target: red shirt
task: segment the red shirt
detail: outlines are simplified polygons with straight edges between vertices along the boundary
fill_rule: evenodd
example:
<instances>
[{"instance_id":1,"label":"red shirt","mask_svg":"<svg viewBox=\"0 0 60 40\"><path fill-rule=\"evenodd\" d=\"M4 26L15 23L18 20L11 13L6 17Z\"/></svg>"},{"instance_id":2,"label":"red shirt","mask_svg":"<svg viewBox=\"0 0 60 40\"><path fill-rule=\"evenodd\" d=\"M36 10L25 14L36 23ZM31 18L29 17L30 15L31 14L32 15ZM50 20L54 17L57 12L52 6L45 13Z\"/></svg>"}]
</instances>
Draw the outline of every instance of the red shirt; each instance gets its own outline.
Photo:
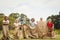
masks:
<instances>
[{"instance_id":1,"label":"red shirt","mask_svg":"<svg viewBox=\"0 0 60 40\"><path fill-rule=\"evenodd\" d=\"M47 24L48 28L52 28L53 24L52 22L48 22Z\"/></svg>"}]
</instances>

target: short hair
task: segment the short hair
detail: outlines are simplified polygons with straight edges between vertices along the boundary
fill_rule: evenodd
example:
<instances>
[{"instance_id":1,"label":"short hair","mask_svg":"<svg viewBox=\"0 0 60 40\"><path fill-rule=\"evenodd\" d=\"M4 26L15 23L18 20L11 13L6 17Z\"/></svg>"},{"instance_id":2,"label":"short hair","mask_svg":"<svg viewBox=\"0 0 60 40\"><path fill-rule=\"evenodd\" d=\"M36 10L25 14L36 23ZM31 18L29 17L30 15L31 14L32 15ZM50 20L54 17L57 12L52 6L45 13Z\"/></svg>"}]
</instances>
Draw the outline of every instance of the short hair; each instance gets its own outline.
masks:
<instances>
[{"instance_id":1,"label":"short hair","mask_svg":"<svg viewBox=\"0 0 60 40\"><path fill-rule=\"evenodd\" d=\"M5 17L3 18L8 20L8 17L7 16L3 16Z\"/></svg>"},{"instance_id":2,"label":"short hair","mask_svg":"<svg viewBox=\"0 0 60 40\"><path fill-rule=\"evenodd\" d=\"M31 21L34 22L36 20L33 18L31 18Z\"/></svg>"},{"instance_id":3,"label":"short hair","mask_svg":"<svg viewBox=\"0 0 60 40\"><path fill-rule=\"evenodd\" d=\"M40 18L40 20L43 20L43 18Z\"/></svg>"}]
</instances>

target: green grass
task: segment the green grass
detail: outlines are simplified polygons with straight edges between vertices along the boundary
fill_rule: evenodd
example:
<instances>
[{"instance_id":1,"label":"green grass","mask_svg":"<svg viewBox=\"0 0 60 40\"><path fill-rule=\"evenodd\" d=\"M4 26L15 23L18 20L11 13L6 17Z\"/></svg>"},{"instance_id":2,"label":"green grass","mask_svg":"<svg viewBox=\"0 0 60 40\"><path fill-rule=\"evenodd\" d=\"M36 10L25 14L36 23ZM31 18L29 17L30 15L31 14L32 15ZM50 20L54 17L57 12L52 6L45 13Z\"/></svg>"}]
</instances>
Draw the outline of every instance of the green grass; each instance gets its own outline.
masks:
<instances>
[{"instance_id":1,"label":"green grass","mask_svg":"<svg viewBox=\"0 0 60 40\"><path fill-rule=\"evenodd\" d=\"M26 38L28 39L23 39L22 32L21 30L20 33L20 40L60 40L60 34L56 34L56 35L55 39L46 38L42 39L34 39ZM10 33L10 37L12 37L12 35L13 31L11 29ZM0 30L0 39L2 36L2 34ZM57 32L57 31L58 30L54 31ZM27 34L28 34L28 33L27 32Z\"/></svg>"},{"instance_id":2,"label":"green grass","mask_svg":"<svg viewBox=\"0 0 60 40\"><path fill-rule=\"evenodd\" d=\"M55 34L60 34L60 30L55 30Z\"/></svg>"}]
</instances>

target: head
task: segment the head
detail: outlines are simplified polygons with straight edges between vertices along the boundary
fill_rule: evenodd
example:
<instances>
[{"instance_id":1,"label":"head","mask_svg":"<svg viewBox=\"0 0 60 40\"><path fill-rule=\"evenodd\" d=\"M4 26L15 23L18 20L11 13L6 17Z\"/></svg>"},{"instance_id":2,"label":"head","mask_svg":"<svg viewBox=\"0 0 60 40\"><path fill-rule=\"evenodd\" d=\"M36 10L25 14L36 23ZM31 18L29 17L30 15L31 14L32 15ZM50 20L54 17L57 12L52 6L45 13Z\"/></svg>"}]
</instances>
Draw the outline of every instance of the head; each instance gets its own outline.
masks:
<instances>
[{"instance_id":1,"label":"head","mask_svg":"<svg viewBox=\"0 0 60 40\"><path fill-rule=\"evenodd\" d=\"M15 20L16 23L20 22L18 21L20 20Z\"/></svg>"},{"instance_id":2,"label":"head","mask_svg":"<svg viewBox=\"0 0 60 40\"><path fill-rule=\"evenodd\" d=\"M6 15L4 18L5 21L9 19L8 18Z\"/></svg>"},{"instance_id":3,"label":"head","mask_svg":"<svg viewBox=\"0 0 60 40\"><path fill-rule=\"evenodd\" d=\"M48 22L52 22L52 19L48 19Z\"/></svg>"},{"instance_id":4,"label":"head","mask_svg":"<svg viewBox=\"0 0 60 40\"><path fill-rule=\"evenodd\" d=\"M33 22L35 22L35 19L33 18L30 20Z\"/></svg>"},{"instance_id":5,"label":"head","mask_svg":"<svg viewBox=\"0 0 60 40\"><path fill-rule=\"evenodd\" d=\"M40 18L41 22L43 19L44 18Z\"/></svg>"}]
</instances>

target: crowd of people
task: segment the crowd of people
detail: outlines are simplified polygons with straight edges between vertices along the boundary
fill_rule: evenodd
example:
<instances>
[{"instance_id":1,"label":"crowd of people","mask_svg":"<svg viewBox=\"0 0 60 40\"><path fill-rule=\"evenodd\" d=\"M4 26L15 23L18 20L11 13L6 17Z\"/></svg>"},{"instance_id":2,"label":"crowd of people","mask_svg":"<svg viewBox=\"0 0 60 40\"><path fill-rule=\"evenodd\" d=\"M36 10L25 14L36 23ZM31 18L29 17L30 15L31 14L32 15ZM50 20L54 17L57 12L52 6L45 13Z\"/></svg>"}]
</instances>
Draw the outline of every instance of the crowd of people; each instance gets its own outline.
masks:
<instances>
[{"instance_id":1,"label":"crowd of people","mask_svg":"<svg viewBox=\"0 0 60 40\"><path fill-rule=\"evenodd\" d=\"M35 23L35 19L33 18L31 18L30 22L27 26L25 18L22 19L24 20L22 26L19 21L20 20L16 20L13 25L14 25L13 38L14 39L19 39L20 31L20 27L22 27L22 31L23 37L24 39L28 38L26 37L26 33L27 29L29 34L28 35L29 38L40 38L44 39L42 38L47 37L54 38L55 35L54 30L54 25L51 19L49 19L45 22L44 23L43 18L40 18L38 22L37 20L37 23ZM2 40L9 40L9 20L7 16L5 16L3 22L2 21L3 25L2 24L3 31L3 35Z\"/></svg>"}]
</instances>

